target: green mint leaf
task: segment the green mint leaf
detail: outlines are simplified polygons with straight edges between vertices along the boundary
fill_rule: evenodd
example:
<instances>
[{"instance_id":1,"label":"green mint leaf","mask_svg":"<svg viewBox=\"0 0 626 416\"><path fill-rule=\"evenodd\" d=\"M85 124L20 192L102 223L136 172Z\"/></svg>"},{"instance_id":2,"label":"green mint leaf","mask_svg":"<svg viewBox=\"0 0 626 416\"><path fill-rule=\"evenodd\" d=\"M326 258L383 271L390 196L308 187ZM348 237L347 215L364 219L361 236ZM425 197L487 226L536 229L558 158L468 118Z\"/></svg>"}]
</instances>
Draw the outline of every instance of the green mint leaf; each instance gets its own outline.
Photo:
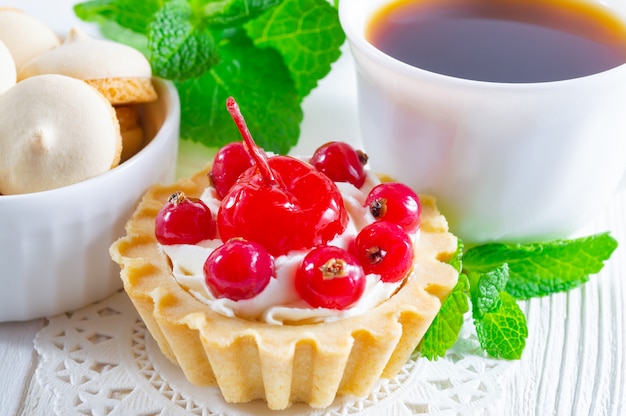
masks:
<instances>
[{"instance_id":1,"label":"green mint leaf","mask_svg":"<svg viewBox=\"0 0 626 416\"><path fill-rule=\"evenodd\" d=\"M526 322L526 317L514 298L506 292L500 292L499 307L485 314L479 319L474 319L477 335L482 348L492 357L512 360L521 358L526 342L528 335L528 330Z\"/></svg>"},{"instance_id":2,"label":"green mint leaf","mask_svg":"<svg viewBox=\"0 0 626 416\"><path fill-rule=\"evenodd\" d=\"M132 0L92 0L74 5L74 12L78 18L87 21L102 24L106 21L112 21L121 27L142 34L147 34L149 26L155 13L161 8L165 0L144 0L140 1Z\"/></svg>"},{"instance_id":3,"label":"green mint leaf","mask_svg":"<svg viewBox=\"0 0 626 416\"><path fill-rule=\"evenodd\" d=\"M516 359L520 358L524 349L528 335L528 330L525 316L514 298L505 291L509 272L508 266L505 264L494 270L483 274L471 274L470 279L470 289L472 305L472 314L478 338L482 348L491 356L495 358Z\"/></svg>"},{"instance_id":4,"label":"green mint leaf","mask_svg":"<svg viewBox=\"0 0 626 416\"><path fill-rule=\"evenodd\" d=\"M292 76L300 96L305 97L317 86L317 82L329 73L331 69L331 65L341 54L340 48L346 39L339 22L337 9L326 0L285 0L279 5L272 8L257 18L246 23L244 27L250 37L257 46L264 48L274 48L280 52Z\"/></svg>"},{"instance_id":5,"label":"green mint leaf","mask_svg":"<svg viewBox=\"0 0 626 416\"><path fill-rule=\"evenodd\" d=\"M149 25L148 48L150 61L155 75L172 80L183 80L200 76L209 70L219 60L215 43L212 33L205 27L197 24L196 18L190 5L186 0L170 0L155 14L153 22Z\"/></svg>"},{"instance_id":6,"label":"green mint leaf","mask_svg":"<svg viewBox=\"0 0 626 416\"><path fill-rule=\"evenodd\" d=\"M463 257L463 264L464 270L474 272L486 272L497 268L505 263L509 266L509 277L506 290L517 299L529 299L571 289L588 281L589 275L598 273L617 247L617 241L607 233L603 233L587 237L570 240L558 240L546 243L526 244L488 244L475 247L467 251Z\"/></svg>"},{"instance_id":7,"label":"green mint leaf","mask_svg":"<svg viewBox=\"0 0 626 416\"><path fill-rule=\"evenodd\" d=\"M504 291L506 286L509 275L509 269L506 263L489 272L483 274L475 273L470 273L472 308L473 316L479 318L487 313L498 309L500 305L500 293Z\"/></svg>"},{"instance_id":8,"label":"green mint leaf","mask_svg":"<svg viewBox=\"0 0 626 416\"><path fill-rule=\"evenodd\" d=\"M440 310L425 334L421 343L421 349L420 354L430 360L436 359L444 356L447 351L456 341L464 322L464 315L469 309L469 281L466 275L461 274L457 283L442 305Z\"/></svg>"},{"instance_id":9,"label":"green mint leaf","mask_svg":"<svg viewBox=\"0 0 626 416\"><path fill-rule=\"evenodd\" d=\"M181 99L182 120L181 137L202 143L209 147L217 147L242 138L225 107L226 100L230 95L236 98L250 130L256 142L265 149L272 152L284 154L296 143L299 135L299 128L303 115L300 105L300 100L289 74L276 50L258 50L244 34L238 34L220 47L221 62L200 78L177 83Z\"/></svg>"},{"instance_id":10,"label":"green mint leaf","mask_svg":"<svg viewBox=\"0 0 626 416\"><path fill-rule=\"evenodd\" d=\"M207 24L213 27L219 27L238 26L249 20L256 17L267 10L281 3L284 0L223 0L221 1L201 0L202 4L201 9Z\"/></svg>"}]
</instances>

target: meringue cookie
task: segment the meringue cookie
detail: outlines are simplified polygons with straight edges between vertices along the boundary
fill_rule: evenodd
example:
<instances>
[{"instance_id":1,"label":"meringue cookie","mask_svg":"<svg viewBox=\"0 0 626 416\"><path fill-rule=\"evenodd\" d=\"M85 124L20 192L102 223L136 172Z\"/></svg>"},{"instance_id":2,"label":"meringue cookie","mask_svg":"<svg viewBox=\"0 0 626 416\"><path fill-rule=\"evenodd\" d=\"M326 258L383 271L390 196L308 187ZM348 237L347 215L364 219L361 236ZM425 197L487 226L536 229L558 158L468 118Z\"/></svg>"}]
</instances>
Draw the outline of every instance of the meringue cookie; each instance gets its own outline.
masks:
<instances>
[{"instance_id":1,"label":"meringue cookie","mask_svg":"<svg viewBox=\"0 0 626 416\"><path fill-rule=\"evenodd\" d=\"M84 82L67 76L48 74L33 77L18 83L0 96L0 193L7 195L43 191L76 183L104 173L119 163L121 151L121 138L119 124L112 105L95 89Z\"/></svg>"},{"instance_id":2,"label":"meringue cookie","mask_svg":"<svg viewBox=\"0 0 626 416\"><path fill-rule=\"evenodd\" d=\"M92 38L81 30L77 28L72 28L63 43L58 47L43 54L32 60L18 71L18 81L37 75L49 73L60 74L83 80L96 87L113 105L146 102L156 99L156 93L151 82L152 74L150 64L144 55L134 48L112 41Z\"/></svg>"},{"instance_id":3,"label":"meringue cookie","mask_svg":"<svg viewBox=\"0 0 626 416\"><path fill-rule=\"evenodd\" d=\"M55 33L36 18L18 9L7 7L0 7L0 39L12 54L17 71L25 64L32 59L42 53L57 47L60 43L60 39Z\"/></svg>"}]
</instances>

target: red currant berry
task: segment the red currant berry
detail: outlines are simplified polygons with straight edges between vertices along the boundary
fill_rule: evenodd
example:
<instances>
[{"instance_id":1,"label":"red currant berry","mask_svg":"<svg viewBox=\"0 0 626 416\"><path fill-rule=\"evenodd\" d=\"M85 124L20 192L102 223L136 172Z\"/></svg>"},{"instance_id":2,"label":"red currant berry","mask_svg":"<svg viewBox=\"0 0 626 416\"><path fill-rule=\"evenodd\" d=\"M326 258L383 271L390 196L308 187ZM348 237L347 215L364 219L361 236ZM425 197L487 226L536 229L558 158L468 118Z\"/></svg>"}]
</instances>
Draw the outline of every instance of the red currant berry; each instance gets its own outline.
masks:
<instances>
[{"instance_id":1,"label":"red currant berry","mask_svg":"<svg viewBox=\"0 0 626 416\"><path fill-rule=\"evenodd\" d=\"M240 239L234 239L228 241L216 249L207 257L203 269L206 284L213 295L217 298L228 298L235 301L254 297L262 291L268 284L271 277L275 274L273 257L260 244Z\"/></svg>"},{"instance_id":2,"label":"red currant berry","mask_svg":"<svg viewBox=\"0 0 626 416\"><path fill-rule=\"evenodd\" d=\"M158 213L155 220L155 235L158 242L164 245L185 244L195 244L203 240L216 238L216 223L210 208L201 200L194 198L187 198L183 192L175 192L168 199L168 200Z\"/></svg>"},{"instance_id":3,"label":"red currant berry","mask_svg":"<svg viewBox=\"0 0 626 416\"><path fill-rule=\"evenodd\" d=\"M342 310L351 306L360 298L364 291L366 282L364 271L354 256L345 250L334 246L319 246L310 251L304 258L295 276L295 286L300 297L313 307L319 307Z\"/></svg>"},{"instance_id":4,"label":"red currant berry","mask_svg":"<svg viewBox=\"0 0 626 416\"><path fill-rule=\"evenodd\" d=\"M253 161L246 150L242 142L234 142L221 147L217 152L213 162L211 170L208 175L220 198L223 198L231 188L242 173L253 165Z\"/></svg>"},{"instance_id":5,"label":"red currant berry","mask_svg":"<svg viewBox=\"0 0 626 416\"><path fill-rule=\"evenodd\" d=\"M355 254L366 274L379 274L383 282L396 282L402 280L410 271L413 265L414 253L412 241L407 233L399 225L384 221L378 221L366 226L357 234L354 244Z\"/></svg>"},{"instance_id":6,"label":"red currant berry","mask_svg":"<svg viewBox=\"0 0 626 416\"><path fill-rule=\"evenodd\" d=\"M309 162L319 171L325 174L332 180L336 182L348 182L359 188L363 185L366 177L364 166L367 162L368 158L366 154L360 150L356 150L348 144L343 142L332 141L320 146L314 153Z\"/></svg>"},{"instance_id":7,"label":"red currant berry","mask_svg":"<svg viewBox=\"0 0 626 416\"><path fill-rule=\"evenodd\" d=\"M368 207L372 215L378 220L391 222L398 225L408 232L415 232L419 227L422 206L418 196L411 188L404 184L400 183L382 183L373 188L368 195L365 202L365 206Z\"/></svg>"}]
</instances>

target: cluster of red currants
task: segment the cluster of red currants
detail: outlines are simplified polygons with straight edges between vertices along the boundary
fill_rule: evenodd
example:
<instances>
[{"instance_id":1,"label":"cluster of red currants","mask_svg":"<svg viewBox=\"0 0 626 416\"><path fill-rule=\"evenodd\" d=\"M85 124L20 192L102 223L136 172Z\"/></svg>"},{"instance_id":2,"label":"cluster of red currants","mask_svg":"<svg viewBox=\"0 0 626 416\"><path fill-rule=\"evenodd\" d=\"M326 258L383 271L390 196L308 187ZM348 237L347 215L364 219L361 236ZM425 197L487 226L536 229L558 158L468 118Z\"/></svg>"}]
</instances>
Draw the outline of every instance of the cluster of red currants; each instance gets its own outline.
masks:
<instances>
[{"instance_id":1,"label":"cluster of red currants","mask_svg":"<svg viewBox=\"0 0 626 416\"><path fill-rule=\"evenodd\" d=\"M156 238L162 244L195 244L203 240L221 238L223 243L208 256L204 265L205 281L213 296L239 300L252 298L264 289L275 274L274 258L294 250L308 250L295 276L295 290L312 307L346 309L355 303L365 290L367 274L377 274L384 283L401 281L411 271L414 255L413 244L409 235L419 228L421 206L418 196L408 186L393 182L379 184L368 193L365 203L376 220L359 231L347 250L326 244L346 230L348 218L341 194L334 182L348 182L360 189L366 178L364 167L368 156L343 142L330 142L317 149L308 163L289 156L267 156L253 141L234 101L229 101L227 105L244 138L244 142L235 142L222 147L216 156L208 177L222 201L217 216L201 200L187 197L180 192L173 194L156 217Z\"/></svg>"}]
</instances>

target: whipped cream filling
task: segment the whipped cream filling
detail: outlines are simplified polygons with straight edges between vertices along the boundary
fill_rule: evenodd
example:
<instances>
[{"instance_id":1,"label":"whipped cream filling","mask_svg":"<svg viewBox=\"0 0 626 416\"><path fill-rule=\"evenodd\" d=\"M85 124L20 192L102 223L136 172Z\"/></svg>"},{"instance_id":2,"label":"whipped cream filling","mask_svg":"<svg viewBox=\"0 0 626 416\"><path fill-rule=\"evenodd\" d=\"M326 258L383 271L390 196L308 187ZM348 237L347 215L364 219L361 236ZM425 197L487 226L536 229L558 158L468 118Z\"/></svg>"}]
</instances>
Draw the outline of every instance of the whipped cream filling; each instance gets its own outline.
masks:
<instances>
[{"instance_id":1,"label":"whipped cream filling","mask_svg":"<svg viewBox=\"0 0 626 416\"><path fill-rule=\"evenodd\" d=\"M208 305L213 311L229 317L239 317L277 325L296 323L329 322L365 313L391 297L404 282L388 283L382 282L377 274L366 275L366 288L359 300L349 308L342 310L323 308L313 308L300 298L295 289L294 279L297 269L308 250L298 250L275 258L275 266L276 274L261 293L250 299L235 301L225 298L216 298L207 287L204 282L203 266L206 259L212 251L223 243L221 239L207 240L195 245L162 245L161 247L172 263L173 274L178 283L198 299ZM380 182L376 176L369 173L365 183L360 190L348 183L337 183L349 216L349 222L345 231L328 244L346 248L362 228L368 224L375 221L368 208L363 206L369 191ZM218 212L220 201L214 189L210 187L205 190L201 198L214 213ZM420 235L418 231L411 236L415 244Z\"/></svg>"}]
</instances>

